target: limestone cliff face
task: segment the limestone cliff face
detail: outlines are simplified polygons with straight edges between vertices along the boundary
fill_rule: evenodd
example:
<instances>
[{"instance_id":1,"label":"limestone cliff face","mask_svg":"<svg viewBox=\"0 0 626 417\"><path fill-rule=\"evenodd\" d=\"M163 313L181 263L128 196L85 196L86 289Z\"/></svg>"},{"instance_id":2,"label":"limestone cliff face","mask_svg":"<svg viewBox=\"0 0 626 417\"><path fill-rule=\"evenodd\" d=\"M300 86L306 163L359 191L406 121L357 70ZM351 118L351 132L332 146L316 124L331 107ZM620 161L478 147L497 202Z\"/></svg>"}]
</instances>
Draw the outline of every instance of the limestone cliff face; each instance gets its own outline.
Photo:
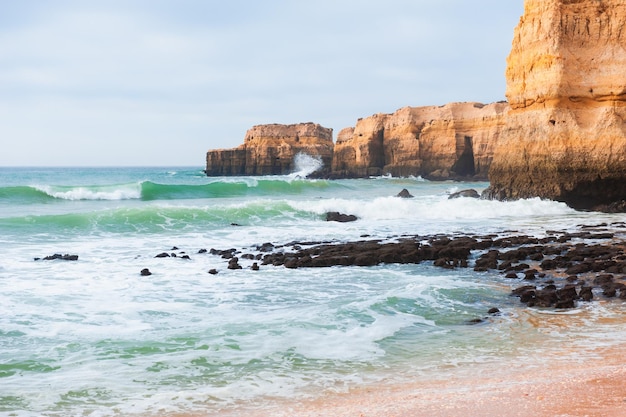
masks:
<instances>
[{"instance_id":1,"label":"limestone cliff face","mask_svg":"<svg viewBox=\"0 0 626 417\"><path fill-rule=\"evenodd\" d=\"M509 114L496 151L489 176L492 185L487 195L502 199L538 196L563 201L575 208L589 209L626 199L626 3L622 0L525 0L525 13L515 31L512 49L507 61L507 97L512 109Z\"/></svg>"},{"instance_id":2,"label":"limestone cliff face","mask_svg":"<svg viewBox=\"0 0 626 417\"><path fill-rule=\"evenodd\" d=\"M509 108L507 103L494 103L487 105L476 103L451 103L444 106L412 107L405 107L392 114L378 114L359 120L355 127L343 129L338 136L333 159L332 170L333 175L341 177L358 177L387 174L398 176L420 175L436 179L457 178L486 178L500 133L505 123L505 116Z\"/></svg>"},{"instance_id":3,"label":"limestone cliff face","mask_svg":"<svg viewBox=\"0 0 626 417\"><path fill-rule=\"evenodd\" d=\"M332 130L313 123L302 123L300 124L286 125L274 124L253 126L246 134L243 145L233 149L223 149L208 151L206 158L206 174L211 176L248 175L277 175L288 174L294 171L294 157L299 153L305 153L312 156L321 158L323 165L321 175L329 171L331 164L333 152L333 139Z\"/></svg>"}]
</instances>

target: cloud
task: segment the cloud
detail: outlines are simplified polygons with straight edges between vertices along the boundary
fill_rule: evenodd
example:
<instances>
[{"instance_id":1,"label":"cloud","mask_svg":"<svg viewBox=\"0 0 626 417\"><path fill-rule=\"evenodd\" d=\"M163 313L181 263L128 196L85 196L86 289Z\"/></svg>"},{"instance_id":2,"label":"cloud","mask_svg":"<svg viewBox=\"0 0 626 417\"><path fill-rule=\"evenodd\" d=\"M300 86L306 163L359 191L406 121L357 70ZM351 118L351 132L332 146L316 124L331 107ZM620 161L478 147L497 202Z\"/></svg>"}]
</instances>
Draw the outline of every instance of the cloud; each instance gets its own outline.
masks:
<instances>
[{"instance_id":1,"label":"cloud","mask_svg":"<svg viewBox=\"0 0 626 417\"><path fill-rule=\"evenodd\" d=\"M461 1L391 0L385 4L369 0L303 2L272 0L257 2L238 0L226 2L191 0L79 1L35 2L12 2L0 6L0 60L0 136L14 145L0 155L0 165L149 165L190 164L201 166L206 149L239 145L246 130L254 124L314 121L337 130L355 123L356 119L378 112L389 112L407 105L442 104L449 101L494 101L504 98L504 62L522 6L496 0Z\"/></svg>"}]
</instances>

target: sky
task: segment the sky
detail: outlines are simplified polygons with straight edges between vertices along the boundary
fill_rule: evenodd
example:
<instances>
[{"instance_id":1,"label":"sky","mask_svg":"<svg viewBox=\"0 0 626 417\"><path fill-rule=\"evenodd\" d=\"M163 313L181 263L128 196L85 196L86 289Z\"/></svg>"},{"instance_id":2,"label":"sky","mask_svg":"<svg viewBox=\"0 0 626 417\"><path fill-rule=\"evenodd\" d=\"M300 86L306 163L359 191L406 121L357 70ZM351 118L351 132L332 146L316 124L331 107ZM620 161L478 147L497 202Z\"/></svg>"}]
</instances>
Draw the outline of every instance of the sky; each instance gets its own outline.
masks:
<instances>
[{"instance_id":1,"label":"sky","mask_svg":"<svg viewBox=\"0 0 626 417\"><path fill-rule=\"evenodd\" d=\"M389 113L406 106L442 105L449 102L472 101L487 103L505 99L505 67L515 28L523 11L523 0L299 0L28 0L24 1L0 0L0 166L204 166L207 150L240 146L247 130L257 124L314 122L333 129L335 137L342 128L356 125L357 119L379 113Z\"/></svg>"}]
</instances>

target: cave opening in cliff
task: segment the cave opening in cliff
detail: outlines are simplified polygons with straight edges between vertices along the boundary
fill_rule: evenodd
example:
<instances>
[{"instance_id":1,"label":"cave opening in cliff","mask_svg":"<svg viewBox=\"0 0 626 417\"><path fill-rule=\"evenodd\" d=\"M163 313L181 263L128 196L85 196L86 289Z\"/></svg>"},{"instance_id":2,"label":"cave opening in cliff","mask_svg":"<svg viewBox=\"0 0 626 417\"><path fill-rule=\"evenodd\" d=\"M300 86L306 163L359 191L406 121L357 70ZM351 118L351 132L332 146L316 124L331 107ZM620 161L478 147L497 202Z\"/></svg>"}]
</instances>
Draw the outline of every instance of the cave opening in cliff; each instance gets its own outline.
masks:
<instances>
[{"instance_id":1,"label":"cave opening in cliff","mask_svg":"<svg viewBox=\"0 0 626 417\"><path fill-rule=\"evenodd\" d=\"M476 172L473 148L473 140L471 136L464 136L462 139L458 140L456 145L458 158L451 169L457 176L467 177L474 176Z\"/></svg>"}]
</instances>

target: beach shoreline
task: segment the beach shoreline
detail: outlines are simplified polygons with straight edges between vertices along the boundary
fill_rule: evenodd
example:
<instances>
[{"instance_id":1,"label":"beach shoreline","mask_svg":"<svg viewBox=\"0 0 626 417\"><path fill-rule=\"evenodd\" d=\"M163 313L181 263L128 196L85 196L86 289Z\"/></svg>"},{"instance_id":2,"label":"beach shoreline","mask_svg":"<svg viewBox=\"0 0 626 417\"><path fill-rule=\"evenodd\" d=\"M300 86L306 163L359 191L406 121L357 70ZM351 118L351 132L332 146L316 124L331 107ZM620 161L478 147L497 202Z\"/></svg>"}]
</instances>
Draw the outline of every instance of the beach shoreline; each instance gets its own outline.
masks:
<instances>
[{"instance_id":1,"label":"beach shoreline","mask_svg":"<svg viewBox=\"0 0 626 417\"><path fill-rule=\"evenodd\" d=\"M626 350L626 340L615 333L615 337L546 343L531 341L519 350L481 361L442 365L437 368L400 376L392 374L378 382L364 384L341 392L328 392L306 399L277 399L262 406L253 404L229 407L198 413L178 414L174 417L195 417L206 416L233 417L237 416L256 417L497 417L620 417L626 415L626 366L623 355ZM616 303L601 303L603 313L599 315L591 308L579 309L574 312L551 312L539 309L529 309L509 319L520 322L519 332L527 334L530 326L540 333L568 332L571 327L583 326L584 321L605 335L619 330L626 322L623 307ZM575 337L584 339L584 332ZM496 322L485 326L498 326Z\"/></svg>"},{"instance_id":2,"label":"beach shoreline","mask_svg":"<svg viewBox=\"0 0 626 417\"><path fill-rule=\"evenodd\" d=\"M513 357L507 362L477 365L467 369L442 373L435 379L420 377L409 383L384 383L359 387L344 393L325 395L313 400L293 402L288 400L263 409L241 409L213 413L185 415L184 417L198 417L202 415L260 417L264 416L285 417L491 417L499 416L514 417L616 417L626 415L626 367L622 357L626 344L593 350L598 357L578 363L557 360L548 364L520 363Z\"/></svg>"}]
</instances>

